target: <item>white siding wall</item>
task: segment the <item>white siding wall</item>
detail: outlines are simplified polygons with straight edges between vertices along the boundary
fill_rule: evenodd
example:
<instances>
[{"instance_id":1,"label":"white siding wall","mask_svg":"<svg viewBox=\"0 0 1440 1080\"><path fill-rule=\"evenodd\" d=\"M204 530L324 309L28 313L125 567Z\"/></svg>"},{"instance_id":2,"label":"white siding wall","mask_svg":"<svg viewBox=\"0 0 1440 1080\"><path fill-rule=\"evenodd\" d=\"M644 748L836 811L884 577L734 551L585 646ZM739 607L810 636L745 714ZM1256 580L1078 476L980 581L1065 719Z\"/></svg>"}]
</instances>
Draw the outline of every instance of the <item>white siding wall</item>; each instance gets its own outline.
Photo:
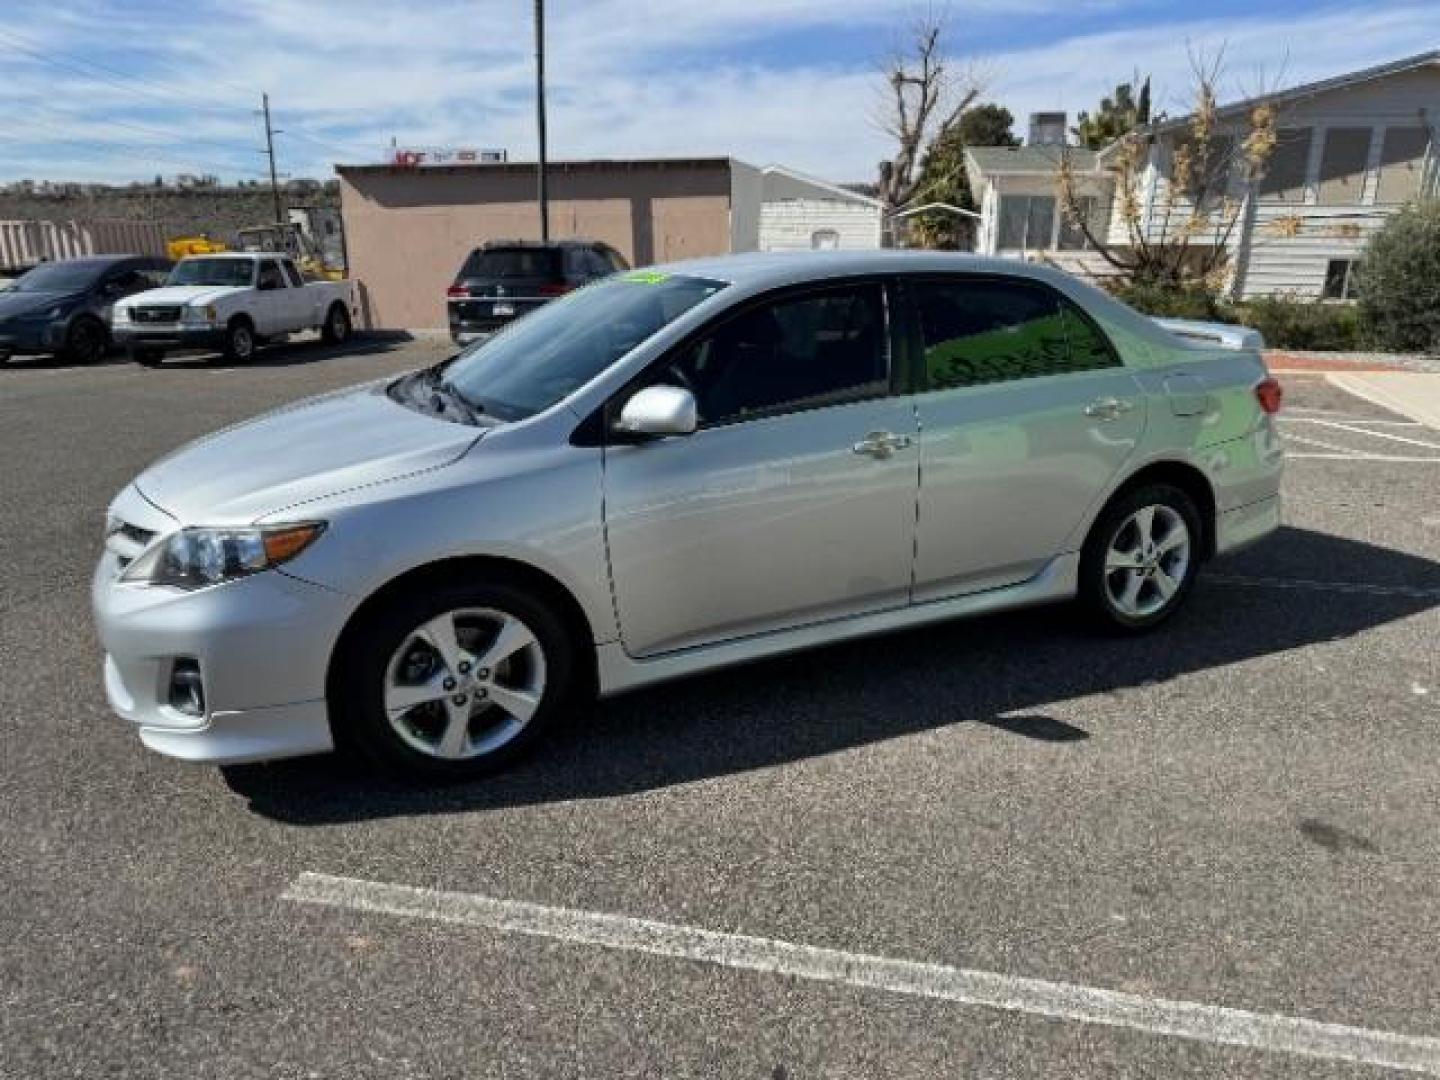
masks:
<instances>
[{"instance_id":1,"label":"white siding wall","mask_svg":"<svg viewBox=\"0 0 1440 1080\"><path fill-rule=\"evenodd\" d=\"M760 210L759 245L761 251L812 250L814 233L820 230L832 230L838 234L838 247L843 250L875 249L880 246L881 210L877 207L832 200L805 198L764 202Z\"/></svg>"}]
</instances>

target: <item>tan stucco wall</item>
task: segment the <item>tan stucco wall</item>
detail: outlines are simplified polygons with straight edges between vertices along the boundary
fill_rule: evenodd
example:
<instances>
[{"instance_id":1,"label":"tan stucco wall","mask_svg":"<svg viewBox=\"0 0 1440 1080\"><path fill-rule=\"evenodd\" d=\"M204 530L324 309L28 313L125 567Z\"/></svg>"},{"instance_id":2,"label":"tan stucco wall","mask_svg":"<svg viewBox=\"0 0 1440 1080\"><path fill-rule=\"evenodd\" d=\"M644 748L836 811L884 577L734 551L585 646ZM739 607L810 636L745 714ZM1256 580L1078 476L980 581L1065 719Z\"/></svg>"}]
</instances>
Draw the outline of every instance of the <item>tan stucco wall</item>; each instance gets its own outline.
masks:
<instances>
[{"instance_id":1,"label":"tan stucco wall","mask_svg":"<svg viewBox=\"0 0 1440 1080\"><path fill-rule=\"evenodd\" d=\"M446 326L444 293L468 252L485 240L539 238L534 168L481 166L438 169L340 169L341 198L351 276L358 280L367 325L384 328L436 328ZM573 167L555 166L549 174L551 235L555 238L582 237L608 242L636 266L730 251L730 176L727 162L687 164L609 163Z\"/></svg>"}]
</instances>

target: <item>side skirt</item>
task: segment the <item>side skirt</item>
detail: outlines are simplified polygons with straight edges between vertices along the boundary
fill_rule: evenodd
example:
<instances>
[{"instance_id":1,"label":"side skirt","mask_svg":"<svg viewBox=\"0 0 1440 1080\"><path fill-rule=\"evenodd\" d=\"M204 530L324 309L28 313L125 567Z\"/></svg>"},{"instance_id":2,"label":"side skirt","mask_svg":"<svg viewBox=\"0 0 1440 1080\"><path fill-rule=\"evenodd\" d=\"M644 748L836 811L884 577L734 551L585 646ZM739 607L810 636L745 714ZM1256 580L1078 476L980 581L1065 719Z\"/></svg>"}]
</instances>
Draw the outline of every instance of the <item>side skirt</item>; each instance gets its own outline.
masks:
<instances>
[{"instance_id":1,"label":"side skirt","mask_svg":"<svg viewBox=\"0 0 1440 1080\"><path fill-rule=\"evenodd\" d=\"M628 656L618 641L597 646L600 696L609 696L678 677L870 635L885 633L937 622L1070 599L1077 594L1079 553L1059 555L1028 581L971 594L802 626L790 629L681 650L641 660Z\"/></svg>"}]
</instances>

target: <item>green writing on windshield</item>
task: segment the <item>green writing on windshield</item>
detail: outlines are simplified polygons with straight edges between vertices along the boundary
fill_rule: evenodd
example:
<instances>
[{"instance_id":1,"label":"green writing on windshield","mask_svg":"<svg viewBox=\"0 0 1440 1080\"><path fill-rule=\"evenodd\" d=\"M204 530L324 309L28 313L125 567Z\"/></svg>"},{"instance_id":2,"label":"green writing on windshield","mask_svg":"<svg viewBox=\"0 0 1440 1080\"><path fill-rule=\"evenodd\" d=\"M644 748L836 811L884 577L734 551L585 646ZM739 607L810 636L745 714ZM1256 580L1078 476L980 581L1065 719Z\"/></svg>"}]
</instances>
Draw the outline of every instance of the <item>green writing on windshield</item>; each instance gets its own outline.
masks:
<instances>
[{"instance_id":1,"label":"green writing on windshield","mask_svg":"<svg viewBox=\"0 0 1440 1080\"><path fill-rule=\"evenodd\" d=\"M669 279L669 274L652 271L635 271L624 276L624 280L637 283L653 285L662 283Z\"/></svg>"}]
</instances>

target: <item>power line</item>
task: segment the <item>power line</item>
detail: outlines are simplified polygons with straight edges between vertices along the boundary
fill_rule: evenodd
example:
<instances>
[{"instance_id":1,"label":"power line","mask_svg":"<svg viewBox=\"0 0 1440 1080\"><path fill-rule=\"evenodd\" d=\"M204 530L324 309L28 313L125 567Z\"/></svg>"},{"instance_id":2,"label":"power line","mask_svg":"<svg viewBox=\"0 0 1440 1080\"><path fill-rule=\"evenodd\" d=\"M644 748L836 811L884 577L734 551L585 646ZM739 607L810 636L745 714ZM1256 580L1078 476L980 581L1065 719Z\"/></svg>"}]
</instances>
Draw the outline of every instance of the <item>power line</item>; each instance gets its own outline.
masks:
<instances>
[{"instance_id":1,"label":"power line","mask_svg":"<svg viewBox=\"0 0 1440 1080\"><path fill-rule=\"evenodd\" d=\"M153 146L120 142L113 140L96 140L67 137L56 138L48 135L44 138L44 144L82 147L90 153L122 153L128 156L158 161L181 166L188 171L212 170L262 178L266 173L252 168L241 168L209 162L199 162L194 159L184 160L157 152ZM0 134L0 140L14 145L33 146L38 140L25 138L12 133ZM46 128L53 131L64 131L56 125L33 118L26 118L20 123Z\"/></svg>"}]
</instances>

